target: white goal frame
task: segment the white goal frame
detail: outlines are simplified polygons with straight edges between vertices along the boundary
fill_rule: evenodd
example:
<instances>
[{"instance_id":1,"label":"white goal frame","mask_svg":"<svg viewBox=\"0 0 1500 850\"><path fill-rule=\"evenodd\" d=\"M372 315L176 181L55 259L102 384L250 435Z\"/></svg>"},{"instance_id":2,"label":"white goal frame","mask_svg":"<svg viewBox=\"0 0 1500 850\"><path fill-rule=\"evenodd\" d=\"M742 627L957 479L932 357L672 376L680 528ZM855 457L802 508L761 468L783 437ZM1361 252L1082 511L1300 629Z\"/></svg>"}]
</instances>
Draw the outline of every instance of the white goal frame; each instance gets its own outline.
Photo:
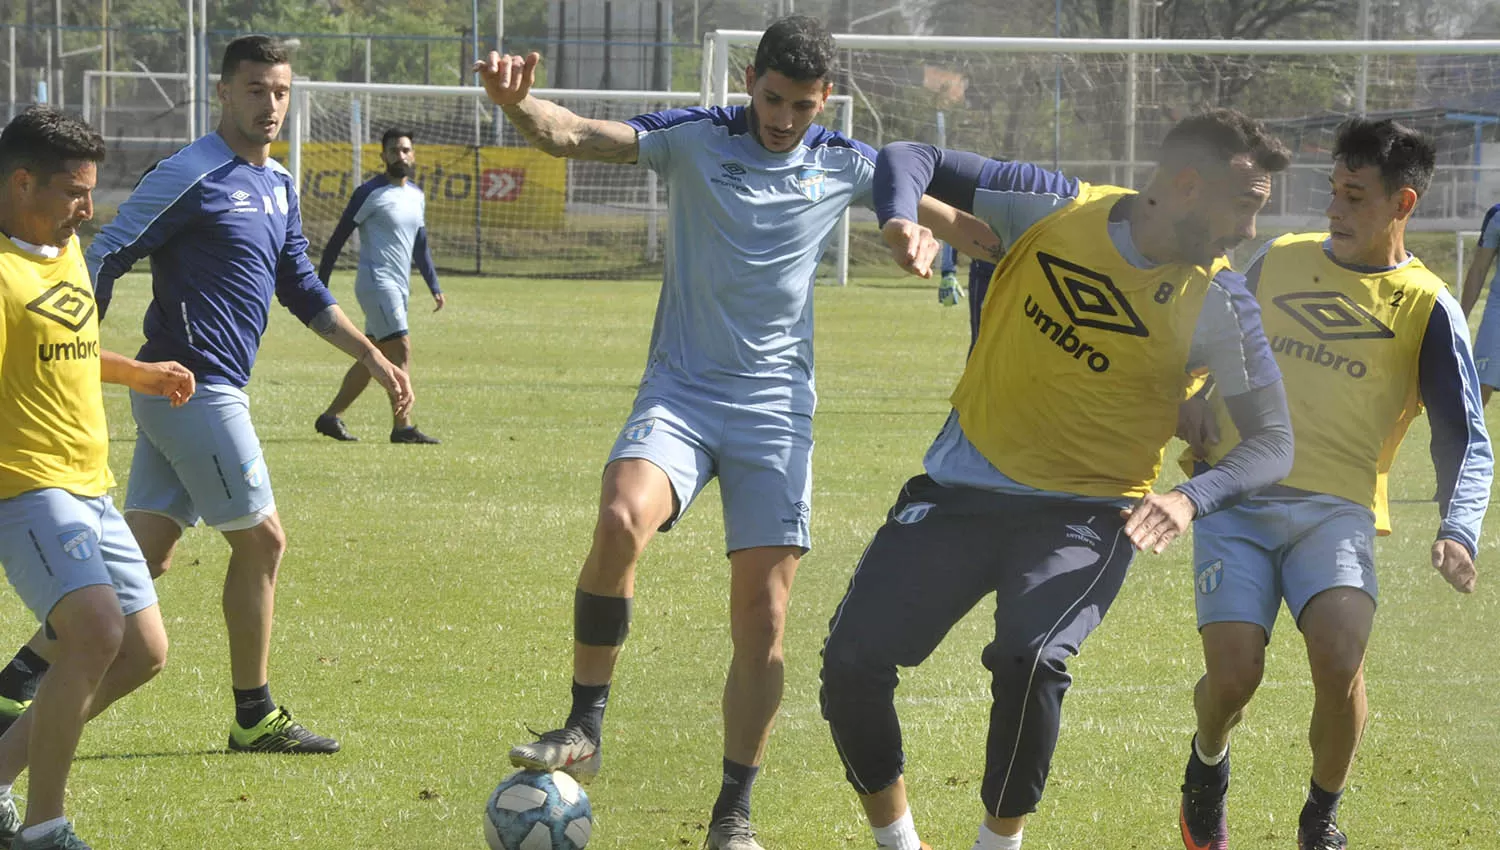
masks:
<instances>
[{"instance_id":1,"label":"white goal frame","mask_svg":"<svg viewBox=\"0 0 1500 850\"><path fill-rule=\"evenodd\" d=\"M1399 41L1307 40L1156 39L904 36L845 34L833 35L838 49L901 52L938 51L982 53L1079 54L1124 54L1126 61L1126 88L1120 116L1125 139L1125 161L1116 163L1059 163L1063 165L1118 165L1125 174L1121 185L1130 185L1138 168L1150 168L1155 162L1140 158L1136 149L1136 129L1139 101L1137 64L1140 56L1161 55L1354 56L1363 57L1353 111L1363 115L1368 85L1368 61L1371 57L1500 55L1500 40L1403 40ZM731 77L739 71L730 67L730 50L736 47L755 47L763 33L755 30L717 30L704 34L700 83L703 102L723 104L729 97ZM1323 226L1322 218L1278 214L1274 207L1260 218L1266 230L1292 230ZM1457 232L1473 228L1468 217L1452 216L1427 220L1422 229L1431 232ZM1462 166L1465 171L1490 171L1498 166Z\"/></svg>"},{"instance_id":2,"label":"white goal frame","mask_svg":"<svg viewBox=\"0 0 1500 850\"><path fill-rule=\"evenodd\" d=\"M338 93L355 96L365 94L385 96L396 95L424 98L469 98L500 115L499 109L490 104L483 88L471 86L443 86L306 81L299 81L294 84L287 121L288 165L300 194L302 175L302 146L306 137L311 95L315 93ZM530 92L536 97L548 99L590 99L620 103L665 104L688 106L705 104L699 91L606 90L537 88ZM836 237L837 255L833 258L837 283L844 286L848 280L849 248L849 216L846 210ZM658 198L657 182L654 178L649 185L647 217L648 244L656 244L665 207ZM848 135L853 127L853 97L838 94L829 101L840 106L840 130ZM726 98L720 105L749 102L748 95L733 95ZM360 148L353 145L354 173L359 173ZM476 139L483 133L476 110Z\"/></svg>"}]
</instances>

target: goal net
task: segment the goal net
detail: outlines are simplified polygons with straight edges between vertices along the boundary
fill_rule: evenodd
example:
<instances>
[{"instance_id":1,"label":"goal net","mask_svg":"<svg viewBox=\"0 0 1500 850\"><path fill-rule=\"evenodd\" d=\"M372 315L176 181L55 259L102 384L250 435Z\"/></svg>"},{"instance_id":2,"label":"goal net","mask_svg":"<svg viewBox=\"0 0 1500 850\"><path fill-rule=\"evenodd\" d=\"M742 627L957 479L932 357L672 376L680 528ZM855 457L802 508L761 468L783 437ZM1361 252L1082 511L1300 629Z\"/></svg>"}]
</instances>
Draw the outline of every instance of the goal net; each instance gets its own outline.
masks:
<instances>
[{"instance_id":1,"label":"goal net","mask_svg":"<svg viewBox=\"0 0 1500 850\"><path fill-rule=\"evenodd\" d=\"M415 180L425 191L429 242L439 269L504 276L586 278L660 278L665 245L667 191L652 171L636 167L553 158L530 147L479 88L309 82L295 85L285 141L272 148L298 178L305 234L316 252L326 242L356 186L383 171L379 138L395 126L414 132L417 161ZM699 92L543 89L533 92L590 119L624 120L637 114L700 103ZM826 264L829 277L837 276L841 252L837 238ZM346 248L340 261L347 266L357 260L357 243ZM848 108L848 97L835 104L834 117Z\"/></svg>"},{"instance_id":2,"label":"goal net","mask_svg":"<svg viewBox=\"0 0 1500 850\"><path fill-rule=\"evenodd\" d=\"M1437 174L1417 213L1413 229L1452 232L1474 228L1486 209L1500 198L1500 42L1297 42L911 37L840 35L835 90L853 97L854 136L876 147L897 140L918 140L1002 158L1030 160L1088 181L1139 187L1149 176L1158 144L1174 121L1203 106L1233 107L1265 120L1296 154L1293 166L1278 178L1261 225L1266 232L1322 228L1334 130L1351 113L1394 118L1432 135L1439 145ZM760 32L712 32L704 41L703 96L713 102L739 89ZM883 258L870 216L857 216L852 258L856 263Z\"/></svg>"}]
</instances>

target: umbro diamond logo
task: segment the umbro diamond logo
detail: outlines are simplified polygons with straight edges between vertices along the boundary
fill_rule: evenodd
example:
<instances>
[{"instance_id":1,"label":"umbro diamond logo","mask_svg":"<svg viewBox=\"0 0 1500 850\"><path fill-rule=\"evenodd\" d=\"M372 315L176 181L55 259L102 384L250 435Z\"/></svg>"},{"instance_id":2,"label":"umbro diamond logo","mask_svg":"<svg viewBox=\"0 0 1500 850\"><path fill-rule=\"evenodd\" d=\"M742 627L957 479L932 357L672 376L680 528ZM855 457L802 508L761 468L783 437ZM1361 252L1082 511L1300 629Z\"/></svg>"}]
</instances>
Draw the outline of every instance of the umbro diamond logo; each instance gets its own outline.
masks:
<instances>
[{"instance_id":1,"label":"umbro diamond logo","mask_svg":"<svg viewBox=\"0 0 1500 850\"><path fill-rule=\"evenodd\" d=\"M65 282L59 282L28 303L25 308L62 325L75 333L82 329L94 313L95 303L93 295L90 290Z\"/></svg>"},{"instance_id":2,"label":"umbro diamond logo","mask_svg":"<svg viewBox=\"0 0 1500 850\"><path fill-rule=\"evenodd\" d=\"M248 203L251 197L251 195L243 190L237 190L231 194L230 197L236 204L243 205Z\"/></svg>"},{"instance_id":3,"label":"umbro diamond logo","mask_svg":"<svg viewBox=\"0 0 1500 850\"><path fill-rule=\"evenodd\" d=\"M1065 525L1066 532L1065 536L1069 539L1091 545L1100 543L1102 538L1090 527L1086 525L1075 524Z\"/></svg>"},{"instance_id":4,"label":"umbro diamond logo","mask_svg":"<svg viewBox=\"0 0 1500 850\"><path fill-rule=\"evenodd\" d=\"M1143 337L1149 336L1148 330L1122 293L1108 276L1044 252L1038 252L1037 257L1042 269L1070 322L1077 327L1092 328Z\"/></svg>"},{"instance_id":5,"label":"umbro diamond logo","mask_svg":"<svg viewBox=\"0 0 1500 850\"><path fill-rule=\"evenodd\" d=\"M1320 340L1333 341L1394 338L1395 332L1346 295L1336 291L1307 291L1283 294L1272 299L1274 303Z\"/></svg>"}]
</instances>

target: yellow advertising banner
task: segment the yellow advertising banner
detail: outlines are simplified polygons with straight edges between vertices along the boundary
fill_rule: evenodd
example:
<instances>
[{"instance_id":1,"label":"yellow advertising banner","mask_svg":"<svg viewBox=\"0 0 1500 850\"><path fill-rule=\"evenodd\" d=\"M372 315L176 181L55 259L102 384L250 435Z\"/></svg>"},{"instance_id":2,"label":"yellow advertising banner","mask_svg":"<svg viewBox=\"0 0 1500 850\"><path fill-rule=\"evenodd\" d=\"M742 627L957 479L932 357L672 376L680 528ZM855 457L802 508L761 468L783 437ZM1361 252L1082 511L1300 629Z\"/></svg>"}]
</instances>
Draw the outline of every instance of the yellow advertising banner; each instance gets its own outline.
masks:
<instances>
[{"instance_id":1,"label":"yellow advertising banner","mask_svg":"<svg viewBox=\"0 0 1500 850\"><path fill-rule=\"evenodd\" d=\"M477 202L479 219L485 226L536 229L558 229L563 226L566 191L566 162L530 148L506 147L482 147L477 150L468 146L419 144L413 181L425 191L429 230L434 223L474 221ZM342 210L356 186L384 171L379 143L361 145L360 180L353 177L353 153L351 143L307 142L302 145L302 182L300 195L305 218L316 199L316 208ZM272 156L286 165L289 144L281 141L272 144Z\"/></svg>"}]
</instances>

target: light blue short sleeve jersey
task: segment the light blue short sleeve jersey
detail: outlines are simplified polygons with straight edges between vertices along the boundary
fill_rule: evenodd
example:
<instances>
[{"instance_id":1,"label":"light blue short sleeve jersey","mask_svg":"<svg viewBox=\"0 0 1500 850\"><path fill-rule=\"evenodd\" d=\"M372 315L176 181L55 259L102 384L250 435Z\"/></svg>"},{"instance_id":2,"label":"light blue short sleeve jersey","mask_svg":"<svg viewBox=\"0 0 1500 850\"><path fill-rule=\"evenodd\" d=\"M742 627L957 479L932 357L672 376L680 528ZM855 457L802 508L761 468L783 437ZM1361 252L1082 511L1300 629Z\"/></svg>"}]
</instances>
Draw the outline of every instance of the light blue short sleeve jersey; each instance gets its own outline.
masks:
<instances>
[{"instance_id":1,"label":"light blue short sleeve jersey","mask_svg":"<svg viewBox=\"0 0 1500 850\"><path fill-rule=\"evenodd\" d=\"M640 164L660 174L668 187L670 224L663 285L652 334L646 377L669 377L727 401L809 415L815 406L812 287L817 264L841 214L851 204L870 205L876 152L866 145L814 124L797 148L787 153L770 153L754 138L744 107L674 109L630 119L638 134Z\"/></svg>"},{"instance_id":2,"label":"light blue short sleeve jersey","mask_svg":"<svg viewBox=\"0 0 1500 850\"><path fill-rule=\"evenodd\" d=\"M420 188L410 183L398 186L383 180L386 185L374 187L354 216L360 232L359 260L355 287L408 289L416 236L424 225L425 197Z\"/></svg>"}]
</instances>

